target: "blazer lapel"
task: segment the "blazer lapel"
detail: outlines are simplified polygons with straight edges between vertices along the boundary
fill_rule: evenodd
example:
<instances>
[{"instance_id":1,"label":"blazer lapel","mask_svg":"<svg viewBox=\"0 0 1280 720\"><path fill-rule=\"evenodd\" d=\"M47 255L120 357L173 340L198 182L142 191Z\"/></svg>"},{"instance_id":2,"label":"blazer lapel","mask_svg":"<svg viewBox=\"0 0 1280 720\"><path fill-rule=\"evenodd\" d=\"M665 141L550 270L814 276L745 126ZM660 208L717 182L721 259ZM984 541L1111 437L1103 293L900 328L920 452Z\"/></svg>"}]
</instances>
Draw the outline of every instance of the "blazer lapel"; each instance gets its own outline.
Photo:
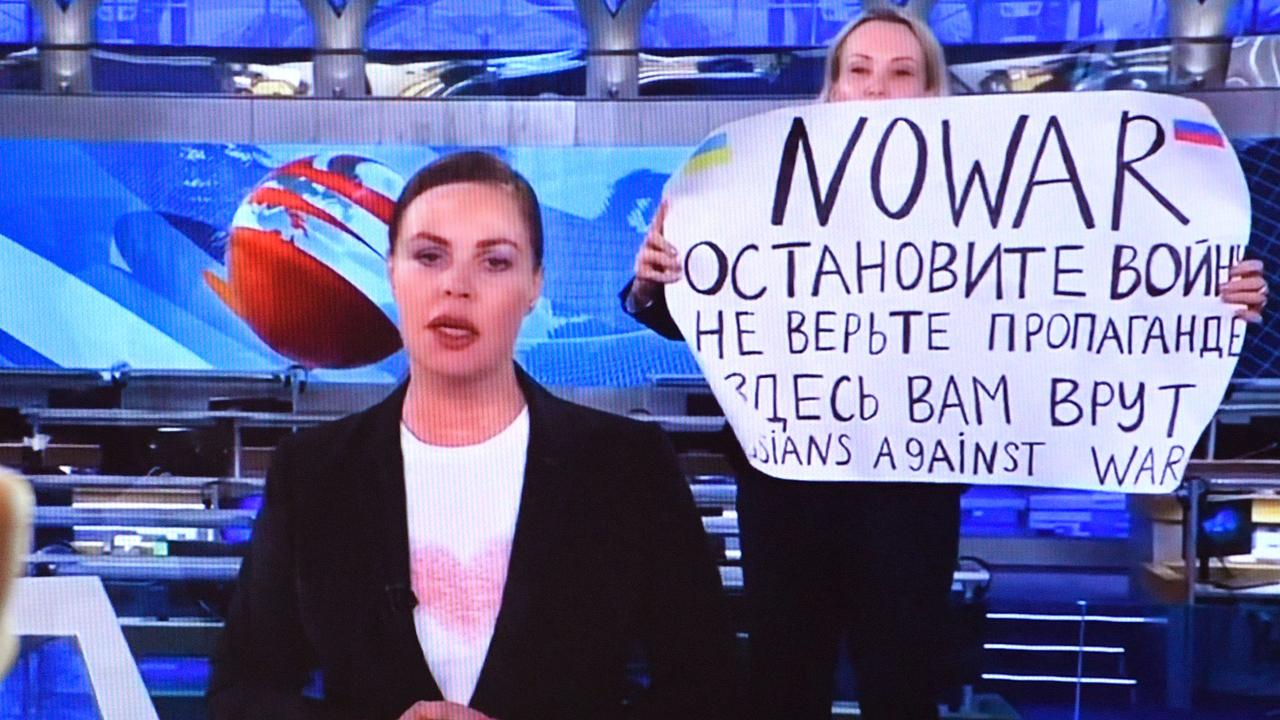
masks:
<instances>
[{"instance_id":1,"label":"blazer lapel","mask_svg":"<svg viewBox=\"0 0 1280 720\"><path fill-rule=\"evenodd\" d=\"M561 458L566 457L569 428L565 425L562 404L517 367L517 373L529 408L530 432L524 480L506 581L493 636L471 703L472 707L493 717L504 718L517 716L520 707L519 700L529 695L543 669L530 667L535 651L538 606L537 601L544 571L556 560L559 529L566 520L565 503L568 498L566 470Z\"/></svg>"},{"instance_id":2,"label":"blazer lapel","mask_svg":"<svg viewBox=\"0 0 1280 720\"><path fill-rule=\"evenodd\" d=\"M417 601L412 590L403 459L400 443L401 416L407 384L402 384L385 400L369 411L367 430L361 449L364 455L355 467L367 467L370 472L370 491L361 494L361 521L372 529L376 555L378 623L377 637L370 638L371 646L381 666L395 669L397 677L390 684L405 696L394 701L405 708L419 700L440 700L442 694L425 660L418 639L412 613Z\"/></svg>"}]
</instances>

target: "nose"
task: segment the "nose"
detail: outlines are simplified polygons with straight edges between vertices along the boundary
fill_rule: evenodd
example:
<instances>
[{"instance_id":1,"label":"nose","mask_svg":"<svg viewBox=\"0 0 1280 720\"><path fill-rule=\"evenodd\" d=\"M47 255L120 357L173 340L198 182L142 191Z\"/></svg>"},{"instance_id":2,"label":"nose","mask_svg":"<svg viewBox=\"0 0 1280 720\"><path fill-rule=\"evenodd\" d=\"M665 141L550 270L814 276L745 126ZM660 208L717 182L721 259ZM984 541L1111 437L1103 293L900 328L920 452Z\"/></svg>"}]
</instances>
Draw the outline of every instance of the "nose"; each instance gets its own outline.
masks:
<instances>
[{"instance_id":1,"label":"nose","mask_svg":"<svg viewBox=\"0 0 1280 720\"><path fill-rule=\"evenodd\" d=\"M884 80L879 74L874 74L868 81L864 88L864 96L870 98L882 98L886 96L887 92Z\"/></svg>"},{"instance_id":2,"label":"nose","mask_svg":"<svg viewBox=\"0 0 1280 720\"><path fill-rule=\"evenodd\" d=\"M444 295L449 298L470 299L473 294L473 282L468 270L461 267L455 267L446 272L442 286Z\"/></svg>"}]
</instances>

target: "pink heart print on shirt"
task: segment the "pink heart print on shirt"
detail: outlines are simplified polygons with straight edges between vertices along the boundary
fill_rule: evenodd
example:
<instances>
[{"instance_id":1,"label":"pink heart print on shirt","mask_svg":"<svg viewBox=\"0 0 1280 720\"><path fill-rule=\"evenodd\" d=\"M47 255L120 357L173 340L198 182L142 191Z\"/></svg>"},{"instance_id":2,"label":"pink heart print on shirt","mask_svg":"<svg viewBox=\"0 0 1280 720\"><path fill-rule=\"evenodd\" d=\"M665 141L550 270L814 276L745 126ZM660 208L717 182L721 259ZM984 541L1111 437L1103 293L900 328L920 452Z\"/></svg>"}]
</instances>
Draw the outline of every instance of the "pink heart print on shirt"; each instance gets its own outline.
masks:
<instances>
[{"instance_id":1,"label":"pink heart print on shirt","mask_svg":"<svg viewBox=\"0 0 1280 720\"><path fill-rule=\"evenodd\" d=\"M511 548L511 542L495 542L463 563L448 548L432 545L415 549L412 554L412 582L415 595L430 617L448 631L472 641L481 639L492 631L500 608Z\"/></svg>"}]
</instances>

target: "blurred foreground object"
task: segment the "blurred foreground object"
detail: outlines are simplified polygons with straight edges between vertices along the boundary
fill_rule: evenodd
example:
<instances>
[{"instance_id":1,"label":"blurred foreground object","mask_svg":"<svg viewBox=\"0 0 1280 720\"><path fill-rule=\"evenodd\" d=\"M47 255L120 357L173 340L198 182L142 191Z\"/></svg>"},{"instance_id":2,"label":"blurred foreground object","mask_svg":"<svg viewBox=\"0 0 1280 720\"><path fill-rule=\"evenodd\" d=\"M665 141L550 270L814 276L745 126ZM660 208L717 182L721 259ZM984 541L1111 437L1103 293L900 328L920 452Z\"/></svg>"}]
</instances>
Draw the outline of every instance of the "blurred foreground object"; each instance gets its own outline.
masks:
<instances>
[{"instance_id":1,"label":"blurred foreground object","mask_svg":"<svg viewBox=\"0 0 1280 720\"><path fill-rule=\"evenodd\" d=\"M25 556L29 549L30 531L34 501L30 488L22 477L0 466L0 677L7 673L16 655L16 638L11 634L9 621L5 610L15 577L19 574Z\"/></svg>"}]
</instances>

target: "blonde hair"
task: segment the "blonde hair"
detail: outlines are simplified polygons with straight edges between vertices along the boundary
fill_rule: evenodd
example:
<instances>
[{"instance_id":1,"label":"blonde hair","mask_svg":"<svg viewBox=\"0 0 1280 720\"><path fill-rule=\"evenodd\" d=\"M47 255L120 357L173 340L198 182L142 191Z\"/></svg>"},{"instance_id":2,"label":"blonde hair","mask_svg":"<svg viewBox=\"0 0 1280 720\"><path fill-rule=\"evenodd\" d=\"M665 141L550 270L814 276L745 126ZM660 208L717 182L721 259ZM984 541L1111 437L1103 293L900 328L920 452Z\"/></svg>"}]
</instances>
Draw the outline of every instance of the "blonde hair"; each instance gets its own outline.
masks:
<instances>
[{"instance_id":1,"label":"blonde hair","mask_svg":"<svg viewBox=\"0 0 1280 720\"><path fill-rule=\"evenodd\" d=\"M862 12L845 25L836 35L827 51L823 88L817 100L825 102L829 100L832 89L839 78L841 57L844 45L854 30L866 23L876 21L888 22L907 27L913 34L921 46L925 64L925 89L930 95L943 96L950 94L947 64L941 45L932 31L925 22L916 16L891 7L876 7Z\"/></svg>"}]
</instances>

